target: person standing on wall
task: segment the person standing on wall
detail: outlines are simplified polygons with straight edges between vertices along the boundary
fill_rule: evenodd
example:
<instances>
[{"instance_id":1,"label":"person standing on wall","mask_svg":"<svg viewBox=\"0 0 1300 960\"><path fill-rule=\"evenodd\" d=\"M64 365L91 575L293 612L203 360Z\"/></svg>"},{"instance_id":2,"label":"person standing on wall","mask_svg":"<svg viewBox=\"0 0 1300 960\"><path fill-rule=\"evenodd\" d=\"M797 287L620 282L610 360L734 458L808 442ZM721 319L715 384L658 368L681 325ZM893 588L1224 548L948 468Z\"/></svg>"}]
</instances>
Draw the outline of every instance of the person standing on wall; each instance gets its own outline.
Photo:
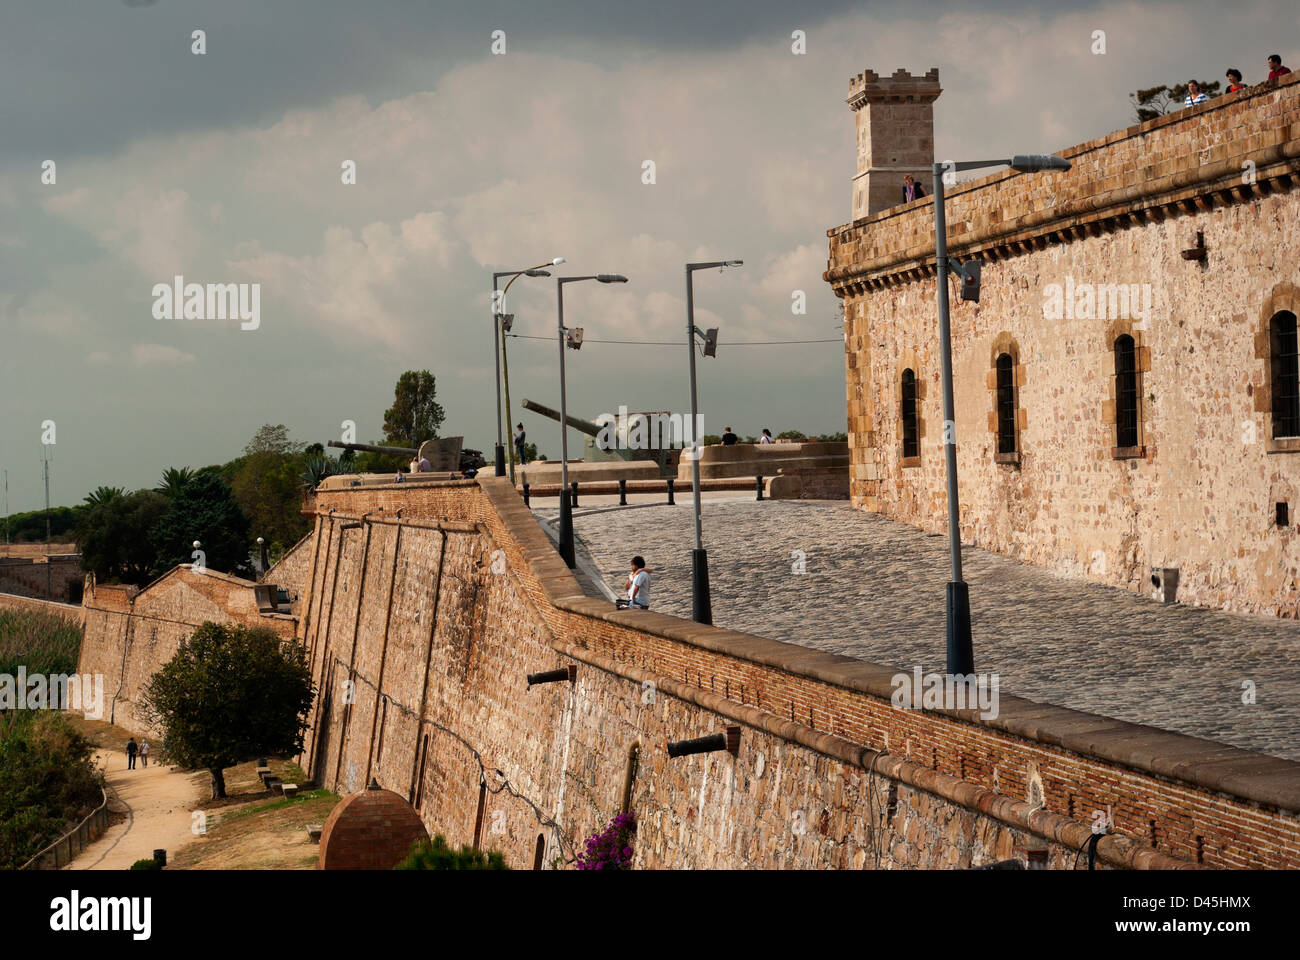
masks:
<instances>
[{"instance_id":1,"label":"person standing on wall","mask_svg":"<svg viewBox=\"0 0 1300 960\"><path fill-rule=\"evenodd\" d=\"M733 433L731 426L726 426L720 442L724 445L735 445L739 439L737 435Z\"/></svg>"},{"instance_id":2,"label":"person standing on wall","mask_svg":"<svg viewBox=\"0 0 1300 960\"><path fill-rule=\"evenodd\" d=\"M764 428L761 436L759 440L759 444L770 444L774 443L770 429Z\"/></svg>"},{"instance_id":3,"label":"person standing on wall","mask_svg":"<svg viewBox=\"0 0 1300 960\"><path fill-rule=\"evenodd\" d=\"M1269 56L1268 63L1270 70L1268 78L1270 80L1289 74L1291 69L1283 65L1279 55L1274 54Z\"/></svg>"},{"instance_id":4,"label":"person standing on wall","mask_svg":"<svg viewBox=\"0 0 1300 960\"><path fill-rule=\"evenodd\" d=\"M903 202L908 202L925 196L924 191L920 184L916 182L911 174L907 174L904 179L903 192Z\"/></svg>"},{"instance_id":5,"label":"person standing on wall","mask_svg":"<svg viewBox=\"0 0 1300 960\"><path fill-rule=\"evenodd\" d=\"M514 440L518 462L522 465L525 463L524 453L526 440L526 435L523 423L517 423L517 431Z\"/></svg>"}]
</instances>

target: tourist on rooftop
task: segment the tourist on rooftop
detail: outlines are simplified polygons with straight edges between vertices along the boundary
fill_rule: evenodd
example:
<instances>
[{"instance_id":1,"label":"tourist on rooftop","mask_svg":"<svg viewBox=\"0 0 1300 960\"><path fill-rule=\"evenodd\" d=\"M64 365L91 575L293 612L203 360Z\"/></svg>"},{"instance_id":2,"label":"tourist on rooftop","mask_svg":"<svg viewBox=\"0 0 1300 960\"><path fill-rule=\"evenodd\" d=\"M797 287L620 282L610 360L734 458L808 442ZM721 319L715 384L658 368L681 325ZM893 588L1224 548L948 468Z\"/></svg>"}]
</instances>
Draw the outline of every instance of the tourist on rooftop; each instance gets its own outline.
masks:
<instances>
[{"instance_id":1,"label":"tourist on rooftop","mask_svg":"<svg viewBox=\"0 0 1300 960\"><path fill-rule=\"evenodd\" d=\"M1243 80L1242 73L1237 68L1229 68L1225 75L1229 82L1225 92L1229 93L1233 93L1245 88Z\"/></svg>"},{"instance_id":2,"label":"tourist on rooftop","mask_svg":"<svg viewBox=\"0 0 1300 960\"><path fill-rule=\"evenodd\" d=\"M526 443L526 435L523 423L517 423L517 432L514 439L518 463L522 464L526 463L524 454Z\"/></svg>"},{"instance_id":3,"label":"tourist on rooftop","mask_svg":"<svg viewBox=\"0 0 1300 960\"><path fill-rule=\"evenodd\" d=\"M724 433L721 438L721 443L724 445L735 445L739 440L738 436L732 432L732 428L728 426L724 428Z\"/></svg>"},{"instance_id":4,"label":"tourist on rooftop","mask_svg":"<svg viewBox=\"0 0 1300 960\"><path fill-rule=\"evenodd\" d=\"M1196 80L1190 80L1187 85L1187 95L1184 101L1184 106L1189 107L1207 102L1208 98L1200 89L1199 84Z\"/></svg>"},{"instance_id":5,"label":"tourist on rooftop","mask_svg":"<svg viewBox=\"0 0 1300 960\"><path fill-rule=\"evenodd\" d=\"M417 472L432 472L432 466L430 462L426 457L420 456L417 463Z\"/></svg>"},{"instance_id":6,"label":"tourist on rooftop","mask_svg":"<svg viewBox=\"0 0 1300 960\"><path fill-rule=\"evenodd\" d=\"M1289 74L1291 71L1288 67L1284 66L1279 55L1275 54L1269 56L1268 63L1270 70L1268 78L1270 80Z\"/></svg>"},{"instance_id":7,"label":"tourist on rooftop","mask_svg":"<svg viewBox=\"0 0 1300 960\"><path fill-rule=\"evenodd\" d=\"M925 196L924 191L920 184L916 182L911 174L907 174L904 179L903 192L903 201L908 202Z\"/></svg>"},{"instance_id":8,"label":"tourist on rooftop","mask_svg":"<svg viewBox=\"0 0 1300 960\"><path fill-rule=\"evenodd\" d=\"M770 444L774 443L770 429L764 428L759 441L760 444Z\"/></svg>"}]
</instances>

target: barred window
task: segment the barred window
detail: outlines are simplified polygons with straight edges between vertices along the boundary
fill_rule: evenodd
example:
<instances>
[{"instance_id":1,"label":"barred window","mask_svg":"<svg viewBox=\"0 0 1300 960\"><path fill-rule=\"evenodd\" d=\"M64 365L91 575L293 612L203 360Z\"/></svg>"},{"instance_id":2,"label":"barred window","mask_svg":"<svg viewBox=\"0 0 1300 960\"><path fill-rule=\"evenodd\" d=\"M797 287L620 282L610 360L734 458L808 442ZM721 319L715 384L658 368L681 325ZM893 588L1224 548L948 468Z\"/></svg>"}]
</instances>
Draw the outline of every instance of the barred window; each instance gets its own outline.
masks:
<instances>
[{"instance_id":1,"label":"barred window","mask_svg":"<svg viewBox=\"0 0 1300 960\"><path fill-rule=\"evenodd\" d=\"M1132 336L1125 334L1117 338L1114 345L1116 388L1116 445L1120 448L1130 448L1139 446L1138 383L1135 342Z\"/></svg>"},{"instance_id":2,"label":"barred window","mask_svg":"<svg viewBox=\"0 0 1300 960\"><path fill-rule=\"evenodd\" d=\"M919 457L918 423L917 415L916 378L913 370L905 369L902 374L901 392L902 398L902 457L907 458Z\"/></svg>"},{"instance_id":3,"label":"barred window","mask_svg":"<svg viewBox=\"0 0 1300 960\"><path fill-rule=\"evenodd\" d=\"M1270 322L1270 353L1272 392L1272 437L1277 438L1300 437L1300 366L1297 354L1297 319L1294 313L1282 311L1273 316Z\"/></svg>"},{"instance_id":4,"label":"barred window","mask_svg":"<svg viewBox=\"0 0 1300 960\"><path fill-rule=\"evenodd\" d=\"M1001 454L1014 454L1017 450L1016 423L1016 410L1014 376L1014 361L1010 354L1003 353L996 359L997 409L997 452Z\"/></svg>"}]
</instances>

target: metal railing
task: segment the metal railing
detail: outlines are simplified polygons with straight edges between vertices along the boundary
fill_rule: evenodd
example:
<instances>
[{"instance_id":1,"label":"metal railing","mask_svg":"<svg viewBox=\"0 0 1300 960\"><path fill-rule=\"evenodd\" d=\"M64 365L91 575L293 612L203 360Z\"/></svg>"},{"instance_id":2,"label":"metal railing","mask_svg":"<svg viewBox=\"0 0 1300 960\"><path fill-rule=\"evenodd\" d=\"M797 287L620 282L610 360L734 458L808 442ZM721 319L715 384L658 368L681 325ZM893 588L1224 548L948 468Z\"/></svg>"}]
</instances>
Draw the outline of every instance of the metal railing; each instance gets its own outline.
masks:
<instances>
[{"instance_id":1,"label":"metal railing","mask_svg":"<svg viewBox=\"0 0 1300 960\"><path fill-rule=\"evenodd\" d=\"M23 870L57 870L71 862L87 846L102 835L108 826L108 792L101 787L101 803L75 827L44 848L18 869Z\"/></svg>"}]
</instances>

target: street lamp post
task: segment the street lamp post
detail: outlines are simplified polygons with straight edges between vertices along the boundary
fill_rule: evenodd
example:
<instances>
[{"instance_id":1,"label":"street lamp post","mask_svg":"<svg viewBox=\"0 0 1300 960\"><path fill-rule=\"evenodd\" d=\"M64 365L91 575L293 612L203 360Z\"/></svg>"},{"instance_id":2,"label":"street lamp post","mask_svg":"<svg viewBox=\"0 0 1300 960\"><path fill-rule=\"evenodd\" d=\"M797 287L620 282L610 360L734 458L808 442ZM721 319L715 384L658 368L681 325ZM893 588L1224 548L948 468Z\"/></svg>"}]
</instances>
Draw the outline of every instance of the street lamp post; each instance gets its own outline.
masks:
<instances>
[{"instance_id":1,"label":"street lamp post","mask_svg":"<svg viewBox=\"0 0 1300 960\"><path fill-rule=\"evenodd\" d=\"M576 564L575 547L567 468L567 413L565 355L566 344L563 305L563 288L566 283L595 280L601 283L627 283L627 277L615 274L594 275L557 278L557 323L560 375L560 422L562 438L561 453L561 473L559 527L559 551L567 566L572 570Z\"/></svg>"},{"instance_id":2,"label":"street lamp post","mask_svg":"<svg viewBox=\"0 0 1300 960\"><path fill-rule=\"evenodd\" d=\"M974 671L968 584L964 581L962 571L955 429L950 330L944 176L951 173L993 166L1010 166L1019 172L1034 172L1046 170L1067 170L1072 167L1068 160L1050 155L1018 155L1011 159L936 163L933 167L933 197L936 244L936 273L943 404L943 439L945 455L951 575L946 592L946 649L947 671L948 675L971 675Z\"/></svg>"},{"instance_id":3,"label":"street lamp post","mask_svg":"<svg viewBox=\"0 0 1300 960\"><path fill-rule=\"evenodd\" d=\"M694 522L694 547L692 553L692 615L694 622L712 625L711 602L707 557L702 541L700 474L699 462L700 446L695 355L695 337L705 335L694 325L693 284L693 272L697 270L742 265L742 260L715 261L685 264L687 319L687 338L691 403L691 449Z\"/></svg>"},{"instance_id":4,"label":"street lamp post","mask_svg":"<svg viewBox=\"0 0 1300 960\"><path fill-rule=\"evenodd\" d=\"M503 442L502 419L502 356L504 352L504 345L500 323L504 313L505 295L512 283L521 275L536 277L547 277L551 274L543 268L547 266L557 266L565 262L564 257L557 257L547 263L522 270L493 272L493 292L491 308L493 315L494 343L493 349L496 375L496 417L497 435L494 459L495 476L501 477L506 475L506 456ZM498 301L497 290L498 280L503 277L511 277L508 282ZM513 456L511 462L511 479L513 484Z\"/></svg>"}]
</instances>

